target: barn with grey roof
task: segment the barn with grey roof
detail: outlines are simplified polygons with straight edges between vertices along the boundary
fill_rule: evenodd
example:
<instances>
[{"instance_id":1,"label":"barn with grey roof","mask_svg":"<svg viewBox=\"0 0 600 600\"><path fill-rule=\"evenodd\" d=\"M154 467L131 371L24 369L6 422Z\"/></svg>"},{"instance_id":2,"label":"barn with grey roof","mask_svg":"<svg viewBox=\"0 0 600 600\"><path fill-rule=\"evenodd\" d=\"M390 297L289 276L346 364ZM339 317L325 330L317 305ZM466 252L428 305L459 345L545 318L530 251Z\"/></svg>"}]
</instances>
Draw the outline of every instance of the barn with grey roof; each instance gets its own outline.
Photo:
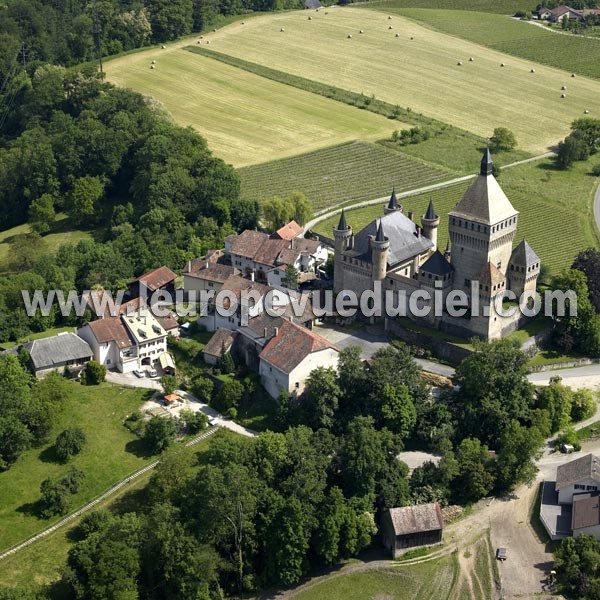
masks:
<instances>
[{"instance_id":1,"label":"barn with grey roof","mask_svg":"<svg viewBox=\"0 0 600 600\"><path fill-rule=\"evenodd\" d=\"M92 350L88 343L72 332L64 332L57 335L28 342L22 346L29 353L31 366L36 377L40 378L50 372L67 368L75 370L84 366L93 356Z\"/></svg>"}]
</instances>

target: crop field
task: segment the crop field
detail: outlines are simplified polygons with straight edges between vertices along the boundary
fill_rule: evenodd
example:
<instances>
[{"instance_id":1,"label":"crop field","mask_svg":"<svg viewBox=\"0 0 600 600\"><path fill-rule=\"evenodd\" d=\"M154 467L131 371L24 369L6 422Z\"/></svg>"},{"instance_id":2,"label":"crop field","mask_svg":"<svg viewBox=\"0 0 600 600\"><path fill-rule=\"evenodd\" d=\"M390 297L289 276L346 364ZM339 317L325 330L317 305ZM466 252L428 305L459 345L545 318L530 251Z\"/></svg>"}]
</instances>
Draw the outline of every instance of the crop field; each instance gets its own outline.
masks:
<instances>
[{"instance_id":1,"label":"crop field","mask_svg":"<svg viewBox=\"0 0 600 600\"><path fill-rule=\"evenodd\" d=\"M416 9L399 9L398 13L416 20L442 32L462 38L488 47L498 51L568 71L595 78L600 78L600 39L589 36L561 35L532 24L500 15L461 11ZM595 106L600 113L600 101L596 98Z\"/></svg>"},{"instance_id":2,"label":"crop field","mask_svg":"<svg viewBox=\"0 0 600 600\"><path fill-rule=\"evenodd\" d=\"M369 7L375 7L384 9L399 8L421 8L441 10L439 9L470 11L477 11L495 13L506 15L512 15L519 11L530 11L536 5L527 0L372 0L364 4Z\"/></svg>"},{"instance_id":3,"label":"crop field","mask_svg":"<svg viewBox=\"0 0 600 600\"><path fill-rule=\"evenodd\" d=\"M163 105L180 125L195 127L207 140L210 148L220 157L237 167L285 157L355 139L378 139L389 135L403 125L371 113L277 83L216 61L173 47L165 50L153 49L124 56L107 62L106 69L108 80L151 97ZM156 60L155 70L150 68L152 60Z\"/></svg>"},{"instance_id":4,"label":"crop field","mask_svg":"<svg viewBox=\"0 0 600 600\"><path fill-rule=\"evenodd\" d=\"M207 36L211 49L304 77L385 100L489 138L495 126L506 126L515 131L521 148L533 152L543 151L568 134L570 122L589 108L591 116L599 112L600 82L584 78L571 79L565 72L524 61L456 37L443 34L398 15L391 21L380 11L348 7L337 7L307 16L307 12L291 12L258 17L245 24L231 25ZM567 83L569 89L565 98L561 98L561 87Z\"/></svg>"},{"instance_id":5,"label":"crop field","mask_svg":"<svg viewBox=\"0 0 600 600\"><path fill-rule=\"evenodd\" d=\"M579 165L580 173L561 172L544 169L549 163L543 160L541 168L535 164L516 167L503 172L499 181L507 195L520 214L515 244L526 238L545 264L555 273L570 265L578 251L597 244L589 210L594 183L594 178L582 172L586 165ZM426 194L417 195L400 200L406 212L412 209L417 217L424 213L431 197L437 213L441 218L438 234L438 246L444 249L448 239L448 223L447 214L456 204L470 183L466 182ZM347 211L347 220L356 232L383 213L383 204ZM321 222L313 229L317 232L330 237L332 228L340 218L338 214ZM564 195L564 190L571 187L570 195ZM562 203L557 200L559 196L564 199Z\"/></svg>"},{"instance_id":6,"label":"crop field","mask_svg":"<svg viewBox=\"0 0 600 600\"><path fill-rule=\"evenodd\" d=\"M450 178L453 174L384 147L364 142L352 142L269 163L239 169L242 197L263 201L275 196L285 197L295 190L304 192L317 210L343 202L387 195L395 185L397 191Z\"/></svg>"}]
</instances>

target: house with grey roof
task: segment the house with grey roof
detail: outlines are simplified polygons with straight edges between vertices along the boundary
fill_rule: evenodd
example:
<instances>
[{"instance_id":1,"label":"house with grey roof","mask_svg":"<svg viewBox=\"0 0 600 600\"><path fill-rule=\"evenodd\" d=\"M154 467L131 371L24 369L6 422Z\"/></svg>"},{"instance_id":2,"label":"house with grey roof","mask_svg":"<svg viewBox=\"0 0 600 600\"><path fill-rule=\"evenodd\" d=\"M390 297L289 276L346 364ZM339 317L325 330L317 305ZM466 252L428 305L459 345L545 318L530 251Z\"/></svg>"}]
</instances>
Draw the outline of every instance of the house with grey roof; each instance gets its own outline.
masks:
<instances>
[{"instance_id":1,"label":"house with grey roof","mask_svg":"<svg viewBox=\"0 0 600 600\"><path fill-rule=\"evenodd\" d=\"M83 368L93 357L93 353L89 344L72 332L63 332L53 336L31 341L20 346L29 352L31 368L36 377L40 378L53 371L61 371L66 368L75 370Z\"/></svg>"},{"instance_id":2,"label":"house with grey roof","mask_svg":"<svg viewBox=\"0 0 600 600\"><path fill-rule=\"evenodd\" d=\"M384 546L392 553L394 559L408 549L421 546L431 546L442 542L444 525L440 505L436 502L432 503L392 508L383 512L381 519L381 529Z\"/></svg>"},{"instance_id":3,"label":"house with grey roof","mask_svg":"<svg viewBox=\"0 0 600 600\"><path fill-rule=\"evenodd\" d=\"M469 338L498 339L518 329L527 319L519 310L506 314L496 308L510 292L518 299L522 294L535 292L540 271L540 259L524 239L513 249L519 214L493 175L493 165L491 153L487 150L483 153L478 174L448 216L449 243L443 254L438 248L438 230L440 221L431 198L419 221L400 204L394 188L381 216L356 233L352 230L347 213L342 209L338 225L333 228L334 248L334 292L353 291L359 298L362 293L381 287L385 300L396 309L409 306L407 298L414 292L427 290L431 299L429 314L416 316L406 309L403 314L426 325L453 335ZM439 297L438 289L442 296L442 307L451 292L458 291L466 295L467 305L462 315L433 311L433 298ZM390 318L380 315L385 325L390 326Z\"/></svg>"},{"instance_id":4,"label":"house with grey roof","mask_svg":"<svg viewBox=\"0 0 600 600\"><path fill-rule=\"evenodd\" d=\"M600 458L591 453L557 466L555 480L544 481L542 485L542 494L540 510L540 518L551 538L555 540L570 536L576 536L582 533L590 533L600 539L600 509L598 505L598 499L600 492Z\"/></svg>"}]
</instances>

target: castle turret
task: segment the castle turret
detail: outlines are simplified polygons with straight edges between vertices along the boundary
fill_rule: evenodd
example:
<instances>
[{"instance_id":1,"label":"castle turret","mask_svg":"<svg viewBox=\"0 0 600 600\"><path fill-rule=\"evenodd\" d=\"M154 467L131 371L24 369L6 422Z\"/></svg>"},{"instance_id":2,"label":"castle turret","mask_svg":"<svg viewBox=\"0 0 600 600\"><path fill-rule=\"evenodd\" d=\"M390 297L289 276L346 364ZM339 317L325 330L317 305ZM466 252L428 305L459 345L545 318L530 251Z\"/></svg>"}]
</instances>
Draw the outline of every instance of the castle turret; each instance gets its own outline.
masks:
<instances>
[{"instance_id":1,"label":"castle turret","mask_svg":"<svg viewBox=\"0 0 600 600\"><path fill-rule=\"evenodd\" d=\"M440 223L440 218L435 212L431 198L426 213L422 216L421 220L423 228L423 235L433 242L433 251L437 250L437 230Z\"/></svg>"},{"instance_id":2,"label":"castle turret","mask_svg":"<svg viewBox=\"0 0 600 600\"><path fill-rule=\"evenodd\" d=\"M398 203L397 198L395 192L395 187L394 187L387 206L384 208L384 212L386 215L400 210L401 212L402 208Z\"/></svg>"},{"instance_id":3,"label":"castle turret","mask_svg":"<svg viewBox=\"0 0 600 600\"><path fill-rule=\"evenodd\" d=\"M334 245L334 293L338 293L344 289L342 260L344 252L349 248L352 235L352 228L347 224L343 208L337 228L333 227Z\"/></svg>"},{"instance_id":4,"label":"castle turret","mask_svg":"<svg viewBox=\"0 0 600 600\"><path fill-rule=\"evenodd\" d=\"M389 240L384 234L382 221L380 219L375 238L371 239L372 276L373 281L381 281L385 279L387 272L387 261L390 244Z\"/></svg>"}]
</instances>

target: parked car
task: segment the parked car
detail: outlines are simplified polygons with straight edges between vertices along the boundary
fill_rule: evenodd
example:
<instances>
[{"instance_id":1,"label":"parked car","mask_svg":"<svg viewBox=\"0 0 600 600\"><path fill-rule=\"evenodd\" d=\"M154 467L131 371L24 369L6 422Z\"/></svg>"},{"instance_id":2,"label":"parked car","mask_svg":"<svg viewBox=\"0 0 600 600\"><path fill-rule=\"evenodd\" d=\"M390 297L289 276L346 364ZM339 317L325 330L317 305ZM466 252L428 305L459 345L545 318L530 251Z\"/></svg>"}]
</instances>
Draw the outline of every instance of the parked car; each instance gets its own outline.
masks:
<instances>
[{"instance_id":1,"label":"parked car","mask_svg":"<svg viewBox=\"0 0 600 600\"><path fill-rule=\"evenodd\" d=\"M575 449L573 445L562 443L560 449L562 453L567 453L567 454L575 452Z\"/></svg>"},{"instance_id":2,"label":"parked car","mask_svg":"<svg viewBox=\"0 0 600 600\"><path fill-rule=\"evenodd\" d=\"M504 547L498 547L496 553L496 558L501 561L505 561L508 557L508 549Z\"/></svg>"},{"instance_id":3,"label":"parked car","mask_svg":"<svg viewBox=\"0 0 600 600\"><path fill-rule=\"evenodd\" d=\"M151 378L156 378L158 375L157 371L154 369L149 369L147 372L147 376Z\"/></svg>"},{"instance_id":4,"label":"parked car","mask_svg":"<svg viewBox=\"0 0 600 600\"><path fill-rule=\"evenodd\" d=\"M137 369L133 371L133 372L136 377L141 378L145 377L145 373L144 371L140 369Z\"/></svg>"}]
</instances>

